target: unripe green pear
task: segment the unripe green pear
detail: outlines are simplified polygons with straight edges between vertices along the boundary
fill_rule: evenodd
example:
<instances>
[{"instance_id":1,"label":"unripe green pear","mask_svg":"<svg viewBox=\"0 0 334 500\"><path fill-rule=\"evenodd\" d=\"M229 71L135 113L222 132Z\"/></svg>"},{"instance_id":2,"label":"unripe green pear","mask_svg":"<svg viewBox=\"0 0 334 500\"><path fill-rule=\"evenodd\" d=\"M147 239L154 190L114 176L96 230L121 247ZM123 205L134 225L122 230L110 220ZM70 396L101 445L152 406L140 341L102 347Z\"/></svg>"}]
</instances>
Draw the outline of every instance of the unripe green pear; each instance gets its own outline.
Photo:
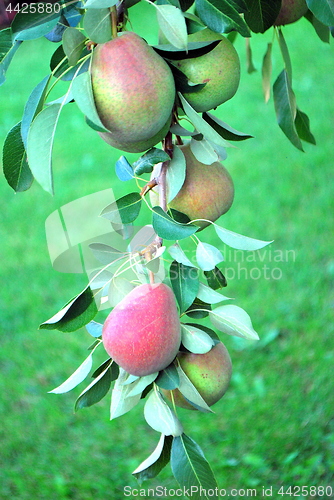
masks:
<instances>
[{"instance_id":1,"label":"unripe green pear","mask_svg":"<svg viewBox=\"0 0 334 500\"><path fill-rule=\"evenodd\" d=\"M282 0L281 8L277 18L274 24L277 26L288 24L295 22L305 15L308 9L308 7L305 0Z\"/></svg>"},{"instance_id":2,"label":"unripe green pear","mask_svg":"<svg viewBox=\"0 0 334 500\"><path fill-rule=\"evenodd\" d=\"M200 394L208 406L212 406L223 397L229 385L232 373L232 363L228 352L224 344L219 341L208 353L202 354L196 354L188 352L181 352L176 356L182 369ZM195 408L184 397L177 388L172 391L163 390L164 395L171 400L171 391L173 394L173 398L176 405L180 407L194 410Z\"/></svg>"},{"instance_id":3,"label":"unripe green pear","mask_svg":"<svg viewBox=\"0 0 334 500\"><path fill-rule=\"evenodd\" d=\"M184 93L184 96L190 104L196 111L201 112L208 111L218 106L233 97L238 88L240 80L240 62L239 57L232 43L224 36L205 28L188 36L188 42L200 42L221 39L220 43L211 51L199 57L185 59L178 61L173 61L173 64L183 72L193 84L207 83L199 92L190 93Z\"/></svg>"},{"instance_id":4,"label":"unripe green pear","mask_svg":"<svg viewBox=\"0 0 334 500\"><path fill-rule=\"evenodd\" d=\"M93 52L91 68L92 87L96 108L102 123L110 132L111 140L121 145L133 144L148 140L157 135L165 126L171 114L175 98L175 85L172 73L168 65L143 39L133 32L122 32L118 37L96 47Z\"/></svg>"},{"instance_id":5,"label":"unripe green pear","mask_svg":"<svg viewBox=\"0 0 334 500\"><path fill-rule=\"evenodd\" d=\"M186 159L186 177L183 186L175 198L170 202L168 206L186 214L197 225L202 229L208 226L210 222L195 220L198 219L204 219L213 222L229 210L232 204L234 196L234 187L232 179L229 173L220 162L215 162L210 165L206 165L198 161L192 152L189 144L180 147ZM159 204L159 195L160 189L158 184L150 194L151 202L153 206Z\"/></svg>"},{"instance_id":6,"label":"unripe green pear","mask_svg":"<svg viewBox=\"0 0 334 500\"><path fill-rule=\"evenodd\" d=\"M133 153L137 153L141 152L146 151L154 146L162 140L167 134L170 127L171 121L171 117L170 117L163 128L151 138L142 141L134 142L127 142L123 143L115 140L114 135L110 133L106 132L99 132L100 137L106 142L113 147L126 152Z\"/></svg>"},{"instance_id":7,"label":"unripe green pear","mask_svg":"<svg viewBox=\"0 0 334 500\"><path fill-rule=\"evenodd\" d=\"M170 287L162 283L143 284L136 287L117 304L108 316L103 326L102 339L105 349L109 355L119 366L132 375L143 376L157 372L167 367L173 360L177 354L181 340L181 330L179 316L176 305L175 297Z\"/></svg>"}]
</instances>

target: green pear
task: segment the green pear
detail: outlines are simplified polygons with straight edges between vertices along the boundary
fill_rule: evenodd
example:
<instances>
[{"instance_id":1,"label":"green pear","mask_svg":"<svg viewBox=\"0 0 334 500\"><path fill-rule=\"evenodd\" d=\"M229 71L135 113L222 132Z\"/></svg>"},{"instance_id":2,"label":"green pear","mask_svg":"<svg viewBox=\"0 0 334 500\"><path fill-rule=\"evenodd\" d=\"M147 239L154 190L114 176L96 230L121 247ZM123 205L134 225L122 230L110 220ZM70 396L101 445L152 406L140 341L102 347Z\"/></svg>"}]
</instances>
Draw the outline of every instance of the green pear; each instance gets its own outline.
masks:
<instances>
[{"instance_id":1,"label":"green pear","mask_svg":"<svg viewBox=\"0 0 334 500\"><path fill-rule=\"evenodd\" d=\"M123 32L116 38L103 44L97 45L93 52L91 68L92 89L97 111L102 123L110 131L111 141L124 145L138 143L151 139L159 133L165 126L171 114L175 99L175 85L172 73L168 65L143 39L133 32Z\"/></svg>"},{"instance_id":2,"label":"green pear","mask_svg":"<svg viewBox=\"0 0 334 500\"><path fill-rule=\"evenodd\" d=\"M146 151L154 146L162 140L167 134L170 127L171 121L171 117L170 117L163 128L157 133L150 138L142 141L134 142L127 142L123 143L115 140L113 134L106 132L99 132L100 137L106 142L110 145L119 150L131 153L137 153Z\"/></svg>"},{"instance_id":3,"label":"green pear","mask_svg":"<svg viewBox=\"0 0 334 500\"><path fill-rule=\"evenodd\" d=\"M212 406L223 397L229 385L232 373L232 363L228 351L223 343L219 342L207 353L203 354L196 354L188 352L181 352L177 355L177 359L182 369L200 394L208 406ZM196 408L189 403L178 389L174 389L173 391L163 390L163 394L171 401L171 391L173 394L173 398L176 405L180 407L194 410Z\"/></svg>"},{"instance_id":4,"label":"green pear","mask_svg":"<svg viewBox=\"0 0 334 500\"><path fill-rule=\"evenodd\" d=\"M229 173L223 165L219 162L215 162L210 165L206 165L198 161L193 154L189 144L180 147L186 159L186 177L184 183L176 197L169 203L169 207L184 213L197 225L202 229L209 225L209 221L213 222L228 211L232 204L234 196L234 187L232 179ZM151 202L153 206L158 205L160 189L159 184L150 193ZM205 221L195 220L197 219L205 219Z\"/></svg>"},{"instance_id":5,"label":"green pear","mask_svg":"<svg viewBox=\"0 0 334 500\"><path fill-rule=\"evenodd\" d=\"M308 9L308 7L305 0L282 0L281 8L277 18L274 24L278 26L289 24L295 22L305 15Z\"/></svg>"},{"instance_id":6,"label":"green pear","mask_svg":"<svg viewBox=\"0 0 334 500\"><path fill-rule=\"evenodd\" d=\"M167 367L173 360L177 354L181 340L181 330L179 316L176 305L175 297L170 287L162 283L142 284L136 287L117 304L108 316L103 326L102 339L105 349L109 355L119 366L132 375L143 376L157 372Z\"/></svg>"},{"instance_id":7,"label":"green pear","mask_svg":"<svg viewBox=\"0 0 334 500\"><path fill-rule=\"evenodd\" d=\"M188 42L195 42L217 40L221 40L219 44L211 51L199 57L191 58L171 62L186 75L190 82L196 84L207 83L200 91L193 93L184 93L184 96L193 108L199 112L204 112L212 109L232 98L238 89L240 78L240 62L239 57L232 43L224 36L205 28L188 36Z\"/></svg>"}]
</instances>

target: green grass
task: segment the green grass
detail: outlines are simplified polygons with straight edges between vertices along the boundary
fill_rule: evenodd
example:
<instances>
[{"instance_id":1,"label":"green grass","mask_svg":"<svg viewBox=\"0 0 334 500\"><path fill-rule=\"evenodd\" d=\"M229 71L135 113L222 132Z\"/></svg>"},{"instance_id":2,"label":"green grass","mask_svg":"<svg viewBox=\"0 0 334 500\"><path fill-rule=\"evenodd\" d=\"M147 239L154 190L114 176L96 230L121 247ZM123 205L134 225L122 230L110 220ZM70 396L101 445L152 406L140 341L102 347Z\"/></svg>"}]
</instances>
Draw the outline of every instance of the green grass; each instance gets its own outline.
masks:
<instances>
[{"instance_id":1,"label":"green grass","mask_svg":"<svg viewBox=\"0 0 334 500\"><path fill-rule=\"evenodd\" d=\"M333 246L332 146L333 142L333 48L319 42L308 23L302 21L285 29L294 68L294 87L300 108L309 114L318 146L305 145L305 154L293 149L276 125L272 100L265 106L261 95L260 66L266 43L272 36L254 37L252 48L257 72L250 75L243 71L240 89L236 96L219 110L219 116L236 128L256 137L231 150L225 164L233 176L236 192L234 205L221 221L225 228L250 236L275 242L251 261L248 255L225 248L225 267L229 282L225 293L249 313L262 340L256 344L225 336L221 337L230 351L234 367L231 386L225 397L214 407L216 414L210 415L179 411L187 434L199 443L212 466L221 488L257 488L259 497L263 486L278 489L280 485L333 485L334 420L333 415ZM38 331L38 326L85 286L85 276L56 273L50 265L44 233L44 221L50 213L71 200L111 187L119 194L127 193L129 185L115 181L114 164L120 153L109 148L84 123L75 105L65 107L56 136L54 155L55 197L50 197L36 183L29 192L14 195L3 177L0 183L2 206L0 233L2 247L1 272L2 284L0 296L1 319L0 362L1 406L0 497L24 500L91 500L122 499L124 485L137 486L130 473L154 448L159 436L145 424L140 405L129 414L109 423L109 397L92 408L73 413L73 404L82 387L62 397L46 393L67 378L86 356L90 338L84 330L69 334L53 331ZM48 73L47 62L41 55L55 50L54 46L42 40L22 45L8 73L8 81L0 90L0 140L2 144L8 129L20 120L25 102L31 90ZM157 479L143 486L147 488L161 485L172 488L176 486L168 465ZM211 228L200 234L204 241L219 244ZM275 51L274 76L282 69L279 54ZM244 40L236 42L245 68ZM144 33L145 26L138 21L136 25Z\"/></svg>"}]
</instances>

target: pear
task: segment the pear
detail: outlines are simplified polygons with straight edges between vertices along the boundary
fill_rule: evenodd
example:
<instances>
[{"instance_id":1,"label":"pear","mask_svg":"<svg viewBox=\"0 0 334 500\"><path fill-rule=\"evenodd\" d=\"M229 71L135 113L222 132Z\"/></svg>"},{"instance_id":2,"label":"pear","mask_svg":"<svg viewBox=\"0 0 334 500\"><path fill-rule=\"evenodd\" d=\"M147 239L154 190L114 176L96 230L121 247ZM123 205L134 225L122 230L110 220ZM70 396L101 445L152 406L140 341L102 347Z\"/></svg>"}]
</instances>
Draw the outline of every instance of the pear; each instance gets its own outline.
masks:
<instances>
[{"instance_id":1,"label":"pear","mask_svg":"<svg viewBox=\"0 0 334 500\"><path fill-rule=\"evenodd\" d=\"M278 26L289 24L295 22L305 15L308 9L308 7L305 0L282 0L281 8L277 18L274 24Z\"/></svg>"},{"instance_id":2,"label":"pear","mask_svg":"<svg viewBox=\"0 0 334 500\"><path fill-rule=\"evenodd\" d=\"M177 359L182 369L200 394L208 406L212 406L223 397L229 385L232 373L232 364L230 356L224 344L219 341L208 353L202 354L196 354L188 352L181 352L177 355ZM173 389L173 398L176 405L180 407L195 410L195 407L189 403L178 389ZM171 391L163 390L163 394L171 401Z\"/></svg>"},{"instance_id":3,"label":"pear","mask_svg":"<svg viewBox=\"0 0 334 500\"><path fill-rule=\"evenodd\" d=\"M149 140L158 134L165 126L171 115L175 97L175 85L172 73L168 65L143 39L133 32L122 32L118 37L96 47L93 52L91 68L92 89L97 111L102 123L110 131L110 140L123 146Z\"/></svg>"},{"instance_id":4,"label":"pear","mask_svg":"<svg viewBox=\"0 0 334 500\"><path fill-rule=\"evenodd\" d=\"M179 192L173 200L169 203L169 207L184 213L197 225L202 229L209 225L209 221L213 222L229 210L233 202L234 196L234 187L232 179L229 173L223 165L219 162L215 162L210 165L206 165L198 161L192 152L189 144L180 147L186 159L186 178ZM160 189L158 184L150 194L151 202L153 206L158 205ZM206 221L195 220L197 219L206 219ZM158 173L156 168L154 175Z\"/></svg>"},{"instance_id":5,"label":"pear","mask_svg":"<svg viewBox=\"0 0 334 500\"><path fill-rule=\"evenodd\" d=\"M219 44L211 51L201 56L172 62L179 69L188 77L189 81L195 84L207 83L200 91L192 93L184 93L184 96L193 108L199 112L204 112L212 109L232 98L238 89L240 78L240 62L239 57L232 43L224 36L205 28L188 36L188 42L194 42L216 40L221 40Z\"/></svg>"},{"instance_id":6,"label":"pear","mask_svg":"<svg viewBox=\"0 0 334 500\"><path fill-rule=\"evenodd\" d=\"M176 305L175 297L170 287L162 283L142 284L136 287L117 304L108 316L103 326L102 339L105 349L109 355L119 366L132 375L143 376L157 372L167 367L174 359L178 352L181 340L181 330L179 317Z\"/></svg>"}]
</instances>

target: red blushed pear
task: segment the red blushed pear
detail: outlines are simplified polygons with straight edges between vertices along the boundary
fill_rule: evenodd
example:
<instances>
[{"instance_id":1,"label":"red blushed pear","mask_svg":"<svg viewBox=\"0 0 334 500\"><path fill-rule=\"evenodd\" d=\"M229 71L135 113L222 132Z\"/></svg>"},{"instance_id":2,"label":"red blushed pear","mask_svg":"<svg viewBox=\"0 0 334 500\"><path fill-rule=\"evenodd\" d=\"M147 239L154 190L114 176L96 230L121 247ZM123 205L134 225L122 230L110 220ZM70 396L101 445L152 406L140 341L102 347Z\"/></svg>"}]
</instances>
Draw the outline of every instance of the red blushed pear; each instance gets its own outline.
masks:
<instances>
[{"instance_id":1,"label":"red blushed pear","mask_svg":"<svg viewBox=\"0 0 334 500\"><path fill-rule=\"evenodd\" d=\"M105 349L109 355L119 366L132 375L143 376L157 372L165 368L173 361L179 349L181 340L181 330L179 316L174 295L170 287L162 283L142 284L133 289L109 314L103 326L102 339Z\"/></svg>"},{"instance_id":2,"label":"red blushed pear","mask_svg":"<svg viewBox=\"0 0 334 500\"><path fill-rule=\"evenodd\" d=\"M175 85L172 73L168 65L143 39L133 32L122 32L118 37L96 47L93 52L91 68L92 89L96 107L100 120L110 133L107 142L122 146L126 148L127 144L135 144L145 142L157 135L166 125L170 118L175 98Z\"/></svg>"},{"instance_id":3,"label":"red blushed pear","mask_svg":"<svg viewBox=\"0 0 334 500\"><path fill-rule=\"evenodd\" d=\"M282 0L281 8L277 18L274 24L278 26L289 24L295 22L305 15L308 9L308 7L305 0Z\"/></svg>"},{"instance_id":4,"label":"red blushed pear","mask_svg":"<svg viewBox=\"0 0 334 500\"><path fill-rule=\"evenodd\" d=\"M207 353L203 354L196 354L188 352L179 352L177 359L182 369L200 394L208 406L212 406L222 398L226 391L230 382L232 371L232 364L231 359L227 350L223 343L219 342ZM187 401L179 390L176 389L171 391L163 390L163 394L170 400L172 391L174 401L178 407L194 410L197 409L189 403Z\"/></svg>"}]
</instances>

